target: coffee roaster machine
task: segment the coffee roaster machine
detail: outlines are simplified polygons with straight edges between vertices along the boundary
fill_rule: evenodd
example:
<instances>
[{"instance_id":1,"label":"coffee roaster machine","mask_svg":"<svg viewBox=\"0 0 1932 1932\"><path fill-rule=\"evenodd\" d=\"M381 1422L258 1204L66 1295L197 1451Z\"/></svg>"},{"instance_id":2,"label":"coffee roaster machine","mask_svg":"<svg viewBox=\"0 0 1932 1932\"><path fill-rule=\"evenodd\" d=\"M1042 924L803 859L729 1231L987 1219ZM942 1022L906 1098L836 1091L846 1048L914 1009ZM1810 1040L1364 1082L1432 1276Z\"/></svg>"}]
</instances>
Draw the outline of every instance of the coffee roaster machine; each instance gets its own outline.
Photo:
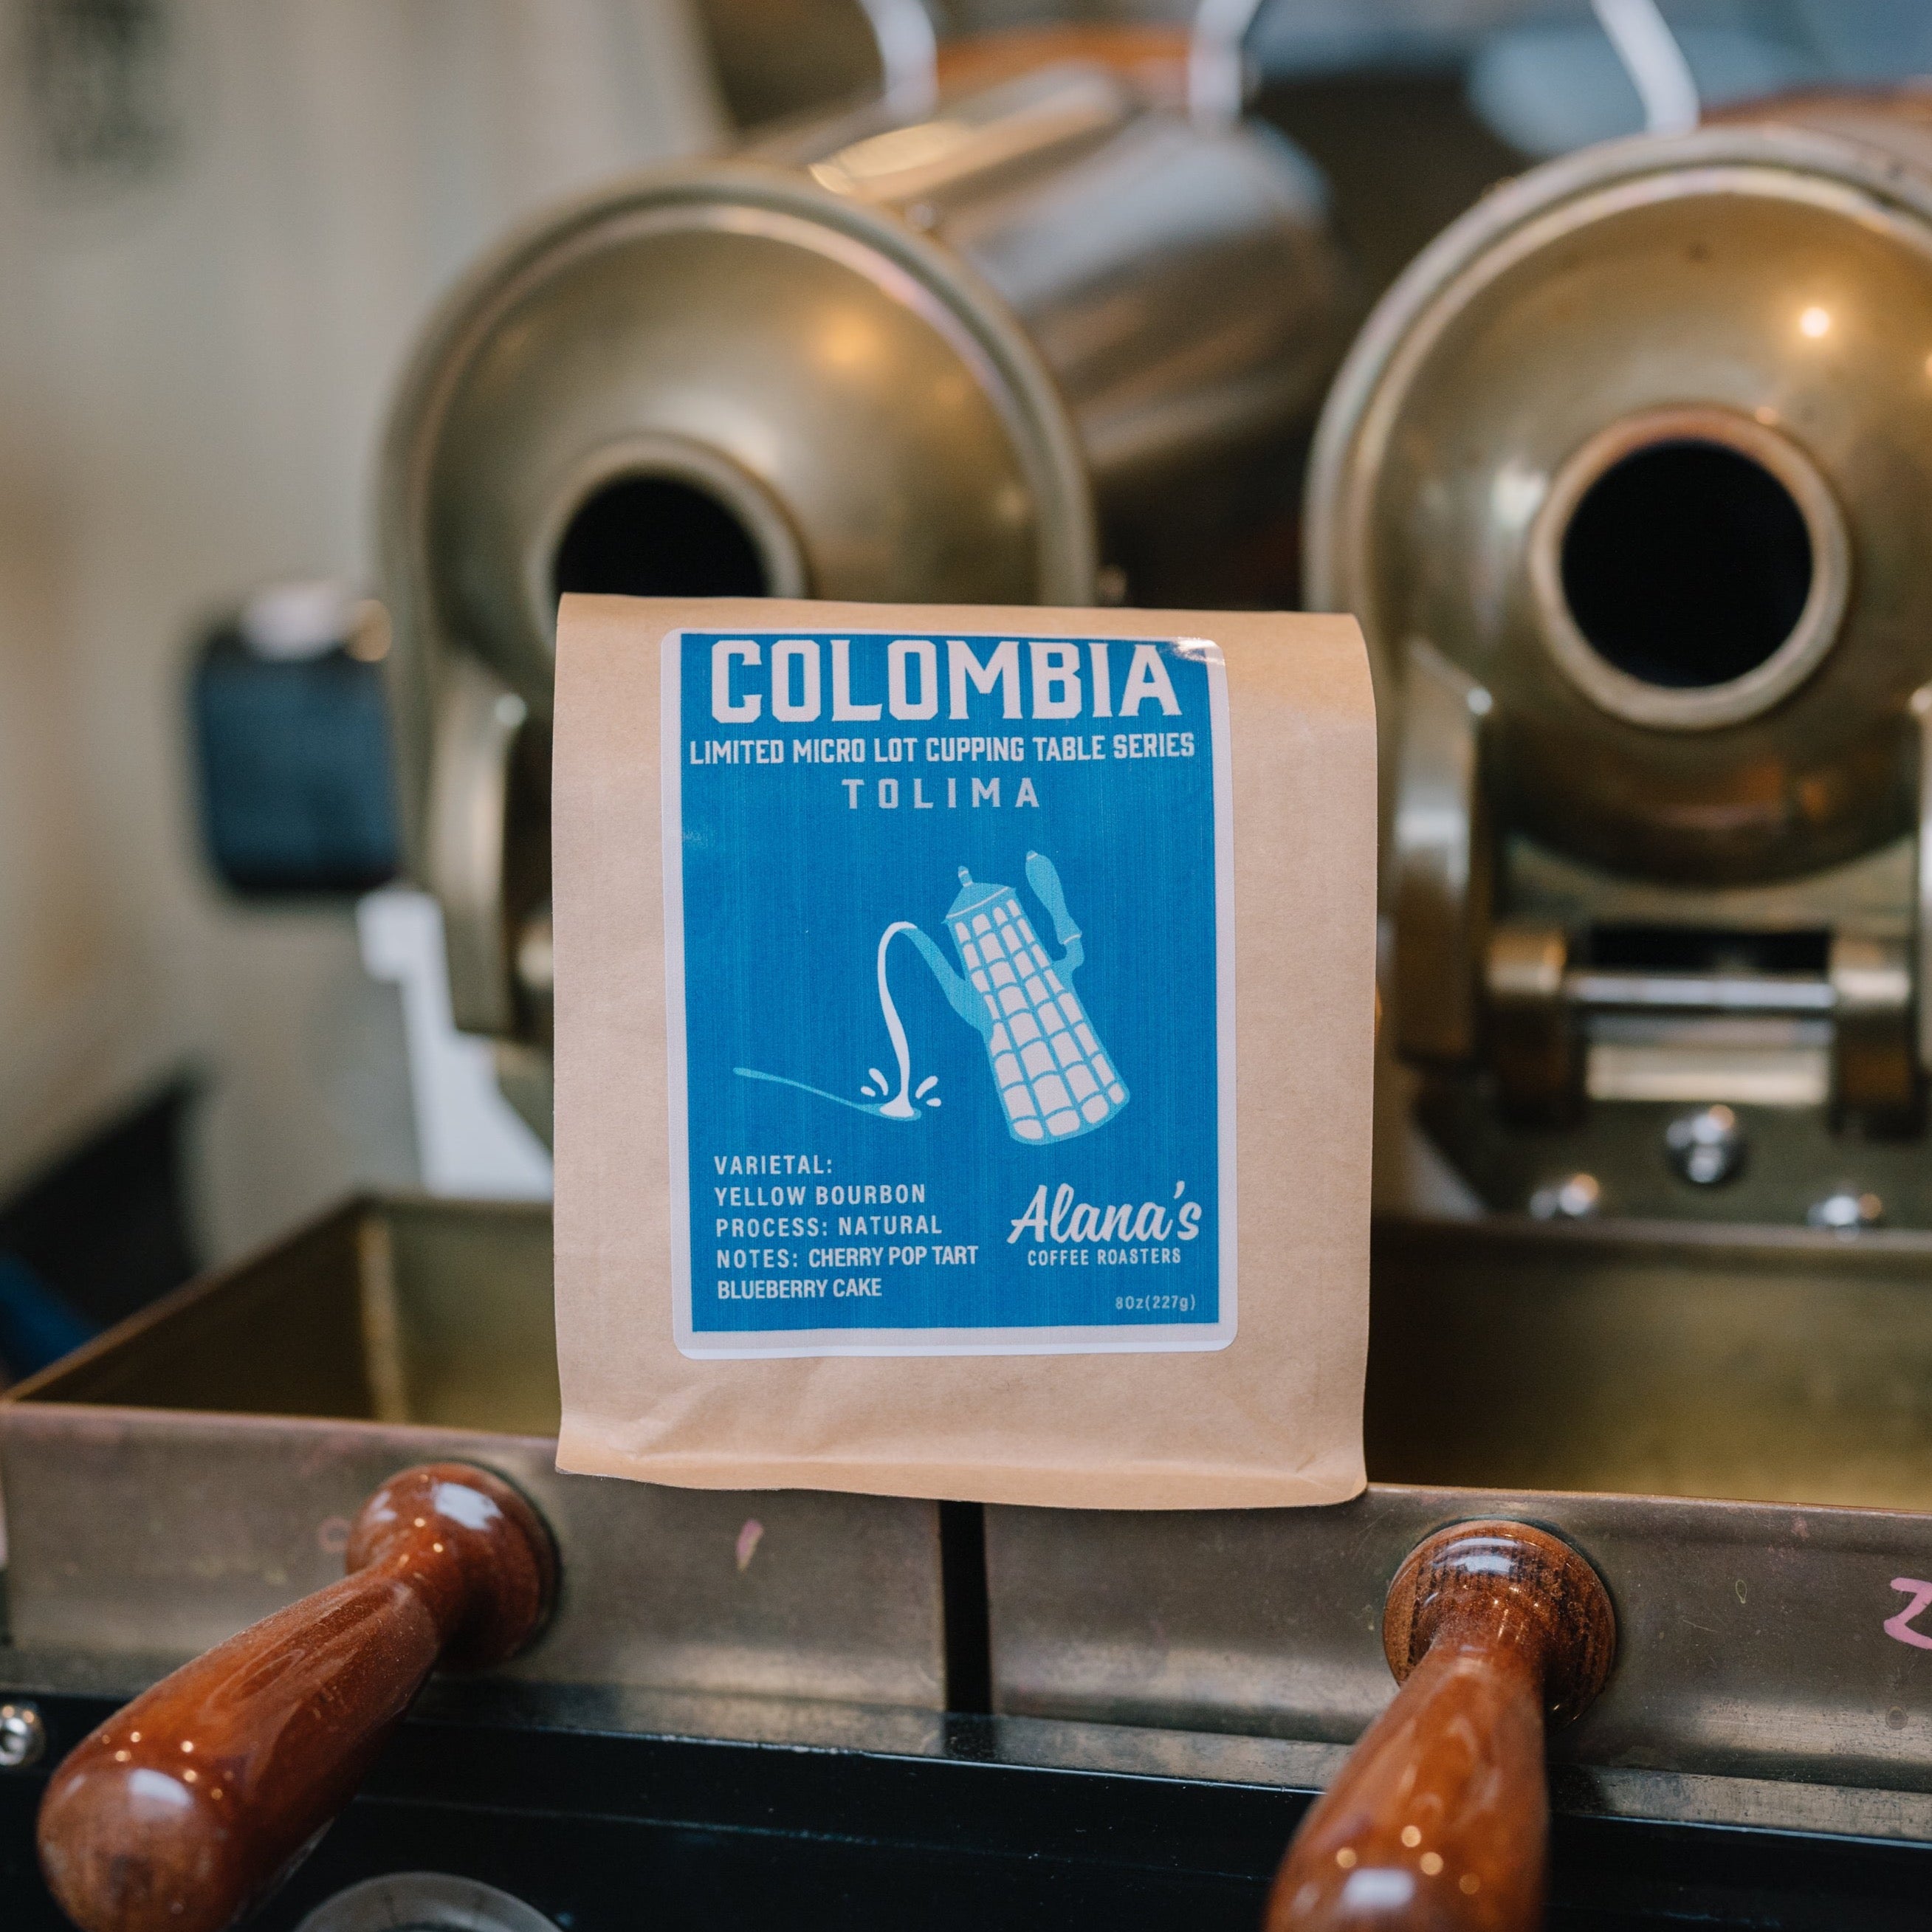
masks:
<instances>
[{"instance_id":1,"label":"coffee roaster machine","mask_svg":"<svg viewBox=\"0 0 1932 1932\"><path fill-rule=\"evenodd\" d=\"M1310 490L1310 586L1316 601L1360 614L1385 700L1394 1046L1420 1073L1420 1114L1441 1148L1492 1208L1823 1226L1928 1225L1924 1090L1932 1046L1922 988L1928 920L1926 576L1910 534L1932 499L1928 256L1932 140L1922 104L1817 98L1682 137L1585 152L1501 190L1419 260L1358 342L1328 407Z\"/></svg>"},{"instance_id":2,"label":"coffee roaster machine","mask_svg":"<svg viewBox=\"0 0 1932 1932\"><path fill-rule=\"evenodd\" d=\"M539 1210L363 1201L120 1329L0 1402L8 1559L0 1759L9 1923L58 1925L26 1849L44 1793L49 1870L90 1923L214 1928L289 1867L258 1922L315 1932L512 1932L791 1918L1255 1924L1289 1837L1308 1822L1269 1906L1273 1924L1534 1924L1548 1707L1554 1924L1910 1925L1923 1923L1932 1826L1932 1242L1919 1202L1922 583L1916 554L1932 385L1932 148L1909 112L1814 104L1552 164L1492 197L1420 260L1372 318L1336 386L1318 441L1309 532L1312 593L1362 616L1384 698L1393 958L1384 1035L1420 1077L1419 1120L1495 1212L1456 1223L1389 1216L1376 1235L1366 1495L1324 1510L1147 1516L662 1490L556 1475L547 1220ZM1246 399L1279 433L1317 375L1299 316L1327 256L1274 159L1160 116L1094 72L1050 76L910 129L848 125L772 156L626 188L530 232L471 281L434 332L398 411L385 511L418 850L448 915L460 1016L499 1040L506 1084L541 1118L545 1042L543 606L558 587L650 588L613 520L742 574L715 587L1014 601L1088 594L1094 506L1229 447ZM1042 245L1026 222L1052 205L1118 244L1081 188L1126 166L1208 171L1256 220L1210 230L1256 274L1254 331L1183 357L1149 270L1144 332L1105 340L1108 260ZM122 1701L261 1618L271 1620L118 1716ZM1132 227L1171 202L1102 194Z\"/></svg>"},{"instance_id":3,"label":"coffee roaster machine","mask_svg":"<svg viewBox=\"0 0 1932 1932\"><path fill-rule=\"evenodd\" d=\"M1322 223L1319 183L1305 162L1267 130L1190 121L1100 62L1028 72L908 122L882 106L791 130L734 160L636 178L542 220L480 266L430 328L392 421L382 508L406 799L423 877L444 907L456 1023L495 1040L505 1091L548 1132L548 743L554 610L559 592L804 596L874 601L1088 603L1123 556L1157 572L1172 544L1191 555L1240 524L1246 498L1228 479L1264 470L1305 436L1352 320L1346 275Z\"/></svg>"},{"instance_id":4,"label":"coffee roaster machine","mask_svg":"<svg viewBox=\"0 0 1932 1932\"><path fill-rule=\"evenodd\" d=\"M1932 1768L1914 1613L1932 1476L1924 1236L1628 1235L1615 1228L1386 1227L1378 1240L1368 1493L1331 1510L1177 1516L975 1509L888 1498L680 1491L557 1475L547 1216L537 1208L365 1201L137 1320L0 1404L10 1560L0 1796L10 1925L60 1927L32 1869L33 1819L55 1768L97 1722L110 1723L60 1817L67 1898L98 1902L144 1853L207 1916L98 1917L90 1923L216 1924L362 1786L254 1924L319 1932L718 1924L781 1910L808 1923L848 1923L901 1910L931 1922L1256 1924L1282 1847L1394 1689L1383 1650L1384 1594L1413 1546L1474 1516L1555 1531L1597 1567L1615 1606L1615 1664L1589 1711L1553 1736L1556 1924L1648 1924L1907 1925L1922 1908ZM371 1561L370 1517L447 1527L419 1489L395 1510L398 1472L425 1467L461 1484L490 1471L534 1507L556 1562L548 1617L518 1656L483 1675L437 1677L377 1756L374 1749L436 1653L386 1596L285 1607ZM257 1618L274 1618L162 1708L122 1701ZM1444 1844L1438 1818L1408 1870Z\"/></svg>"}]
</instances>

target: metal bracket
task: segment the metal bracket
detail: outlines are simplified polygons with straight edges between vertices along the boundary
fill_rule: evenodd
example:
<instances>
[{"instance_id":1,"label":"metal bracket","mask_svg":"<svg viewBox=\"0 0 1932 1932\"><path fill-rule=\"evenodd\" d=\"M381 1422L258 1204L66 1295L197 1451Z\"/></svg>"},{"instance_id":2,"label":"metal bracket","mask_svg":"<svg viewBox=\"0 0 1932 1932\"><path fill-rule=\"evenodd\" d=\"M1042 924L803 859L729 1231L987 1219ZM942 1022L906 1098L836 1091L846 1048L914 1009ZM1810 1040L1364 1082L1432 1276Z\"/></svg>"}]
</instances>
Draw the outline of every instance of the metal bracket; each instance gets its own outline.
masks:
<instances>
[{"instance_id":1,"label":"metal bracket","mask_svg":"<svg viewBox=\"0 0 1932 1932\"><path fill-rule=\"evenodd\" d=\"M1566 983L1570 952L1568 937L1559 926L1500 923L1490 937L1484 964L1486 1042L1503 1110L1512 1118L1558 1124L1573 1117L1582 1096L1582 1063L1576 1020Z\"/></svg>"},{"instance_id":2,"label":"metal bracket","mask_svg":"<svg viewBox=\"0 0 1932 1932\"><path fill-rule=\"evenodd\" d=\"M453 1022L462 1030L506 1037L516 1030L516 1006L506 922L505 888L506 832L512 754L528 713L524 700L472 658L452 657L435 725L427 837L427 884L441 905L444 918Z\"/></svg>"},{"instance_id":3,"label":"metal bracket","mask_svg":"<svg viewBox=\"0 0 1932 1932\"><path fill-rule=\"evenodd\" d=\"M1492 704L1489 693L1425 639L1411 640L1406 654L1393 842L1395 926L1394 995L1396 1044L1404 1057L1438 1063L1473 1058L1478 1041L1478 1001L1492 898L1492 866L1482 781L1480 731Z\"/></svg>"},{"instance_id":4,"label":"metal bracket","mask_svg":"<svg viewBox=\"0 0 1932 1932\"><path fill-rule=\"evenodd\" d=\"M1840 932L1832 935L1827 968L1833 997L1832 1096L1834 1117L1863 1116L1868 1125L1909 1124L1917 1111L1919 1068L1914 1051L1913 980L1910 949L1902 940Z\"/></svg>"}]
</instances>

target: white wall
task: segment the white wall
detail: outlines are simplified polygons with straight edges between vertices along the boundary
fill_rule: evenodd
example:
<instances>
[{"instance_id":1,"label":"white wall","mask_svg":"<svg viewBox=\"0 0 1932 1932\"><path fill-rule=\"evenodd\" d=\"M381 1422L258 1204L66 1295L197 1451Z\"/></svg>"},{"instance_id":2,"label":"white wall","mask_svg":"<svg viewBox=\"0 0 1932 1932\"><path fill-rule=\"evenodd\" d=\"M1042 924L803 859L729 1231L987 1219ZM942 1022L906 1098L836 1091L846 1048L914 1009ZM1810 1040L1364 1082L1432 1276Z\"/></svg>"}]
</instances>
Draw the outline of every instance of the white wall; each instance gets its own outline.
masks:
<instances>
[{"instance_id":1,"label":"white wall","mask_svg":"<svg viewBox=\"0 0 1932 1932\"><path fill-rule=\"evenodd\" d=\"M155 1078L188 1065L207 1076L194 1163L205 1244L218 1255L266 1237L360 1179L407 1179L413 1163L394 993L362 974L352 910L259 911L223 902L196 854L182 701L188 644L208 610L272 576L370 575L372 465L388 392L425 308L453 274L509 220L603 174L712 142L717 122L676 0L156 0L166 34L136 77L172 152L155 167L55 164L46 97L34 100L18 62L0 111L0 1193Z\"/></svg>"}]
</instances>

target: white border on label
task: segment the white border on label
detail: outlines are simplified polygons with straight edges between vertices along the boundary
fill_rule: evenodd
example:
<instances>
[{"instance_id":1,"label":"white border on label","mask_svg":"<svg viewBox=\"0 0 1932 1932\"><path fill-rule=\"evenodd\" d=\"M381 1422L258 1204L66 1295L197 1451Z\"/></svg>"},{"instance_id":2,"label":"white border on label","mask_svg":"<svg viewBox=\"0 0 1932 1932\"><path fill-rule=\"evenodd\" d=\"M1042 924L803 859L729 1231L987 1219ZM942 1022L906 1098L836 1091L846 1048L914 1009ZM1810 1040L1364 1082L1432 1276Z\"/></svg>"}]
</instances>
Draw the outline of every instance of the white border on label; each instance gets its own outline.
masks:
<instances>
[{"instance_id":1,"label":"white border on label","mask_svg":"<svg viewBox=\"0 0 1932 1932\"><path fill-rule=\"evenodd\" d=\"M685 630L668 632L661 640L662 854L666 972L665 988L674 1338L680 1353L693 1359L1219 1352L1234 1341L1238 1326L1238 1220L1236 1208L1237 1050L1231 730L1225 657L1218 644L1206 638L1108 638L1107 642L1165 643L1206 667L1209 697L1215 865L1219 1318L1216 1322L1046 1328L793 1330L758 1336L692 1328L688 1100L682 878L681 665Z\"/></svg>"}]
</instances>

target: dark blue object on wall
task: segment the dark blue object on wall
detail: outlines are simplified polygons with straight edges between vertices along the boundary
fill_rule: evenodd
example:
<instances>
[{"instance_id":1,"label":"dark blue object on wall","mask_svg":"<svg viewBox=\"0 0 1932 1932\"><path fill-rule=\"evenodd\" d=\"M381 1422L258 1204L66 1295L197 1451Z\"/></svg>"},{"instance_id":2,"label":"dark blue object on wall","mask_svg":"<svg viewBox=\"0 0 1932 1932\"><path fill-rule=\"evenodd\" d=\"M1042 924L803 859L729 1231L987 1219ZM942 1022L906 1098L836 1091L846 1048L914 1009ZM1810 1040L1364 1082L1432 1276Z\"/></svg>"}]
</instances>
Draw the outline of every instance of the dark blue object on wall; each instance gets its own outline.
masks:
<instances>
[{"instance_id":1,"label":"dark blue object on wall","mask_svg":"<svg viewBox=\"0 0 1932 1932\"><path fill-rule=\"evenodd\" d=\"M324 634L290 638L250 620L264 600L257 599L233 620L218 626L206 638L192 671L190 698L198 761L202 822L208 860L217 874L235 892L254 897L360 893L388 881L398 871L398 825L389 724L378 639L372 650L368 628L351 620L356 608L340 602L341 623L323 625Z\"/></svg>"},{"instance_id":2,"label":"dark blue object on wall","mask_svg":"<svg viewBox=\"0 0 1932 1932\"><path fill-rule=\"evenodd\" d=\"M0 1252L0 1363L6 1372L22 1378L50 1365L100 1333L99 1324L82 1315L16 1256Z\"/></svg>"}]
</instances>

